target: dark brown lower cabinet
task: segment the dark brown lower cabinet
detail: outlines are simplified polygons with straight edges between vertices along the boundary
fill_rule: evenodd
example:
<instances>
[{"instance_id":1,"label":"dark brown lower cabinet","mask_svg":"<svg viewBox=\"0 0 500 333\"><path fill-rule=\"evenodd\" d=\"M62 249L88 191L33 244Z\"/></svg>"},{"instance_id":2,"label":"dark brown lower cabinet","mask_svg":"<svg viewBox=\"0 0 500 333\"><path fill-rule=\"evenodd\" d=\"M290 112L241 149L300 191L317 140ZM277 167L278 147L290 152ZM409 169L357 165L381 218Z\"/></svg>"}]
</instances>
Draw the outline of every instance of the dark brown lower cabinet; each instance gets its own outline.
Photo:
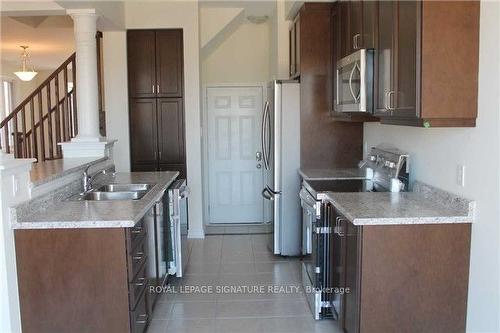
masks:
<instances>
[{"instance_id":1,"label":"dark brown lower cabinet","mask_svg":"<svg viewBox=\"0 0 500 333\"><path fill-rule=\"evenodd\" d=\"M132 171L179 171L182 177L186 177L185 148L184 117L183 98L139 98L137 99L131 99L129 104L130 110L130 133L131 167Z\"/></svg>"},{"instance_id":2,"label":"dark brown lower cabinet","mask_svg":"<svg viewBox=\"0 0 500 333\"><path fill-rule=\"evenodd\" d=\"M467 303L470 249L471 224L396 225L372 225L356 226L338 214L341 220L340 227L334 238L341 243L340 256L334 257L334 264L340 273L340 287L350 288L349 292L340 296L339 326L343 333L454 333L465 332Z\"/></svg>"},{"instance_id":3,"label":"dark brown lower cabinet","mask_svg":"<svg viewBox=\"0 0 500 333\"><path fill-rule=\"evenodd\" d=\"M148 293L147 272L147 258L154 253L148 253L146 224L142 221L132 228L15 230L15 237L22 329L24 333L82 332L95 333L144 333L151 317L152 295Z\"/></svg>"}]
</instances>

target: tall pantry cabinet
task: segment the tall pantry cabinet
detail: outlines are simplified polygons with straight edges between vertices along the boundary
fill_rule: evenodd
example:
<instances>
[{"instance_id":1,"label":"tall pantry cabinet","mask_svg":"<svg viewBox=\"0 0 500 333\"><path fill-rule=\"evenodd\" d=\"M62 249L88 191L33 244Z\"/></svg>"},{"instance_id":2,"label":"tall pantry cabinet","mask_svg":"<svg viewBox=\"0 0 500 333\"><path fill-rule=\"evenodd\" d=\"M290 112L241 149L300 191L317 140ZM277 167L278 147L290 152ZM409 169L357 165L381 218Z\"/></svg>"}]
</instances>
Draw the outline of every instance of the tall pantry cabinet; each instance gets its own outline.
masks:
<instances>
[{"instance_id":1,"label":"tall pantry cabinet","mask_svg":"<svg viewBox=\"0 0 500 333\"><path fill-rule=\"evenodd\" d=\"M131 164L131 171L168 171L173 170L180 171L182 178L186 177L185 147L183 62L183 29L166 29L164 30L128 30L127 35L129 107L129 121Z\"/></svg>"}]
</instances>

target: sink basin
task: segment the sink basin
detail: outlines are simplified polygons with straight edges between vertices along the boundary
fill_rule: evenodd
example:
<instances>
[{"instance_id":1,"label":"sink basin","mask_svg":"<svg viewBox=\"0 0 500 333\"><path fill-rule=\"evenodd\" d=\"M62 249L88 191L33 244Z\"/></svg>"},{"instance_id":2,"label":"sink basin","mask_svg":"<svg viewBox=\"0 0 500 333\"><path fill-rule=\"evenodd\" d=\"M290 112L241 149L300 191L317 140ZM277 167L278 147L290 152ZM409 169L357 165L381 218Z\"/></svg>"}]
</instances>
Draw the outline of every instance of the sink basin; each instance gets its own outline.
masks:
<instances>
[{"instance_id":1,"label":"sink basin","mask_svg":"<svg viewBox=\"0 0 500 333\"><path fill-rule=\"evenodd\" d=\"M96 189L96 191L101 192L129 192L148 191L155 185L153 184L107 184L109 185L104 185Z\"/></svg>"},{"instance_id":2,"label":"sink basin","mask_svg":"<svg viewBox=\"0 0 500 333\"><path fill-rule=\"evenodd\" d=\"M82 193L69 199L71 200L82 201L100 201L121 200L138 200L142 198L148 191L129 191L113 192L91 191L93 192Z\"/></svg>"}]
</instances>

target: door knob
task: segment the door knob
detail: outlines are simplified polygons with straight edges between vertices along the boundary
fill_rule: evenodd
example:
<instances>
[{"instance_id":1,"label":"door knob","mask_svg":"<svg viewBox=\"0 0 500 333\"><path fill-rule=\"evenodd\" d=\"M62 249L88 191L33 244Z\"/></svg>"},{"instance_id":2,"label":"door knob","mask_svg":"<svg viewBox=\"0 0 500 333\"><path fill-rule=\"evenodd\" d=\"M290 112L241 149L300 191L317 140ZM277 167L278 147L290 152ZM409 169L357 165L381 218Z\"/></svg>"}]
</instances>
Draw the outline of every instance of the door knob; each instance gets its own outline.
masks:
<instances>
[{"instance_id":1,"label":"door knob","mask_svg":"<svg viewBox=\"0 0 500 333\"><path fill-rule=\"evenodd\" d=\"M262 153L260 152L256 152L256 159L257 161L261 161L262 159Z\"/></svg>"},{"instance_id":2,"label":"door knob","mask_svg":"<svg viewBox=\"0 0 500 333\"><path fill-rule=\"evenodd\" d=\"M261 169L261 167L262 167L260 163L259 164L258 163L256 167L258 168L256 169Z\"/></svg>"}]
</instances>

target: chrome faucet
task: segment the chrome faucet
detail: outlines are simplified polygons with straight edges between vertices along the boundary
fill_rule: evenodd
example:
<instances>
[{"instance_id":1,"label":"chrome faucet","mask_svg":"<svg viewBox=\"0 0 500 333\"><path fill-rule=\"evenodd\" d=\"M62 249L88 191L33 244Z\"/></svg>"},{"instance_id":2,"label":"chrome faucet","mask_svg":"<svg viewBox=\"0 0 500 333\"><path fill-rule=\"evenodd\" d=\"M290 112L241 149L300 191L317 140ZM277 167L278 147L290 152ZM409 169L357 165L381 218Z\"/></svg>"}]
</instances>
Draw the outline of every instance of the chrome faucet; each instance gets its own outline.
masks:
<instances>
[{"instance_id":1,"label":"chrome faucet","mask_svg":"<svg viewBox=\"0 0 500 333\"><path fill-rule=\"evenodd\" d=\"M89 171L90 165L84 169L82 176L82 179L83 191L86 192L90 191L92 188L92 184L96 177L101 174L107 174L107 170L105 169L104 169L92 176L89 175Z\"/></svg>"}]
</instances>

